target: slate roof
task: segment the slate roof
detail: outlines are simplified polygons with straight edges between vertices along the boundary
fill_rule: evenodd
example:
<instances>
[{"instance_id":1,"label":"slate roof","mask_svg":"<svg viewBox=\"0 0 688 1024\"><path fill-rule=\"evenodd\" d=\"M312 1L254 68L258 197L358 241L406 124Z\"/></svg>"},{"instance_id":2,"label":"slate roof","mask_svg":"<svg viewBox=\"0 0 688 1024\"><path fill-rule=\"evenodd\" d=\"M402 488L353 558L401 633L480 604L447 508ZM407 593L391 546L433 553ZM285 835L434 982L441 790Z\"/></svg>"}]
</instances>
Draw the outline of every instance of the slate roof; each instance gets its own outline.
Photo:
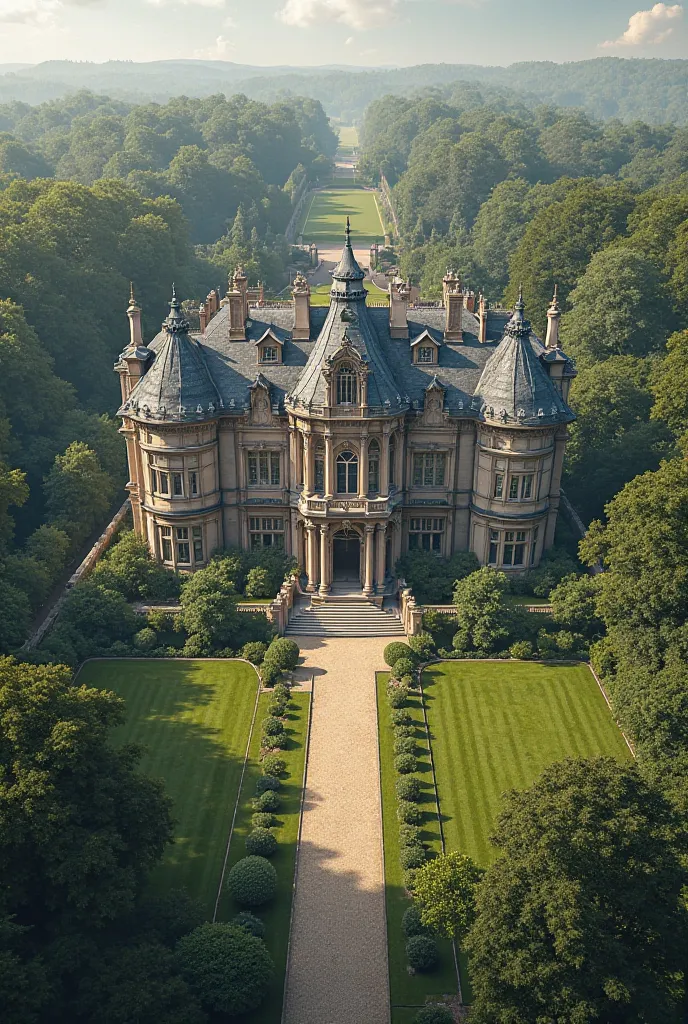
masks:
<instances>
[{"instance_id":1,"label":"slate roof","mask_svg":"<svg viewBox=\"0 0 688 1024\"><path fill-rule=\"evenodd\" d=\"M436 375L445 390L445 409L452 415L527 426L566 422L574 418L548 376L542 361L550 356L519 310L507 324L503 339L479 343L479 319L464 308L462 320L464 335L462 343L444 342L445 309L438 307L410 307L407 314L411 340L427 329L439 346L437 364L413 364L410 341L390 338L388 308L366 306L362 271L356 262L347 236L342 258L334 274L330 307L310 307L312 340L292 340L293 308L280 306L250 306L245 341L229 340L229 306L222 306L208 324L205 335L190 335L175 298L161 332L148 346L155 359L118 413L145 421L193 422L216 418L220 409L223 415L242 414L250 405L250 388L260 373L269 381L273 410L284 413L286 403L307 408L325 404L325 383L321 369L347 341L368 365L368 403L378 415L393 415L408 409L423 410L426 389ZM281 364L258 364L255 344L270 328L283 343Z\"/></svg>"}]
</instances>

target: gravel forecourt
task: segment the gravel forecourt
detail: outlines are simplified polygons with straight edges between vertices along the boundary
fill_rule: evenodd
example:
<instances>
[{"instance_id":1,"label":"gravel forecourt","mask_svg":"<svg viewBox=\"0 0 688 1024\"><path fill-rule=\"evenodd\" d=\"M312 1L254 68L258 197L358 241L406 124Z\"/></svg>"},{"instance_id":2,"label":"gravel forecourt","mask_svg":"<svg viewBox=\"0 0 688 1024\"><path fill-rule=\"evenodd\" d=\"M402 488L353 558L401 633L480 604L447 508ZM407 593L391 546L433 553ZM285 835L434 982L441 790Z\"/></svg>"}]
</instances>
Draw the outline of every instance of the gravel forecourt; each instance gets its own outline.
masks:
<instances>
[{"instance_id":1,"label":"gravel forecourt","mask_svg":"<svg viewBox=\"0 0 688 1024\"><path fill-rule=\"evenodd\" d=\"M382 653L389 639L298 638L305 661L298 670L315 674L306 786L287 978L284 1024L389 1024L390 1018L375 685L375 672L385 668Z\"/></svg>"}]
</instances>

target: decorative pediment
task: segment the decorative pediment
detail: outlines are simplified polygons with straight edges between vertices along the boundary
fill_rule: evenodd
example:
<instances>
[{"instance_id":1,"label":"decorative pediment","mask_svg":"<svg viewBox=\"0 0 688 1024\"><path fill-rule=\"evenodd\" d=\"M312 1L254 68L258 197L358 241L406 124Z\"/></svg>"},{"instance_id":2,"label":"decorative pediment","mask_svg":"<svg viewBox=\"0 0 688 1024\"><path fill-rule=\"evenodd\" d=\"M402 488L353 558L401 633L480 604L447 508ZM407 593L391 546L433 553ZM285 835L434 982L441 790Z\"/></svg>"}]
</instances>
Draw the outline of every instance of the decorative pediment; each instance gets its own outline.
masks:
<instances>
[{"instance_id":1,"label":"decorative pediment","mask_svg":"<svg viewBox=\"0 0 688 1024\"><path fill-rule=\"evenodd\" d=\"M271 389L270 383L261 372L249 386L250 402L250 408L251 422L256 425L266 425L272 422Z\"/></svg>"},{"instance_id":2,"label":"decorative pediment","mask_svg":"<svg viewBox=\"0 0 688 1024\"><path fill-rule=\"evenodd\" d=\"M422 333L412 340L410 346L412 354L413 363L429 365L439 363L440 342L426 328Z\"/></svg>"},{"instance_id":3,"label":"decorative pediment","mask_svg":"<svg viewBox=\"0 0 688 1024\"><path fill-rule=\"evenodd\" d=\"M444 405L446 390L445 386L435 374L425 389L424 404L424 411L423 415L426 424L431 425L439 425L444 422L445 417L444 410Z\"/></svg>"},{"instance_id":4,"label":"decorative pediment","mask_svg":"<svg viewBox=\"0 0 688 1024\"><path fill-rule=\"evenodd\" d=\"M433 346L438 350L440 346L440 342L436 340L427 328L424 331L411 341L411 349L422 344L429 344Z\"/></svg>"},{"instance_id":5,"label":"decorative pediment","mask_svg":"<svg viewBox=\"0 0 688 1024\"><path fill-rule=\"evenodd\" d=\"M271 344L274 343L281 347L282 347L284 343L275 332L272 327L268 327L261 337L253 341L252 344L259 346L267 342Z\"/></svg>"},{"instance_id":6,"label":"decorative pediment","mask_svg":"<svg viewBox=\"0 0 688 1024\"><path fill-rule=\"evenodd\" d=\"M278 336L272 327L268 327L261 337L251 343L256 347L257 351L258 362L268 364L278 364L282 363L283 342Z\"/></svg>"}]
</instances>

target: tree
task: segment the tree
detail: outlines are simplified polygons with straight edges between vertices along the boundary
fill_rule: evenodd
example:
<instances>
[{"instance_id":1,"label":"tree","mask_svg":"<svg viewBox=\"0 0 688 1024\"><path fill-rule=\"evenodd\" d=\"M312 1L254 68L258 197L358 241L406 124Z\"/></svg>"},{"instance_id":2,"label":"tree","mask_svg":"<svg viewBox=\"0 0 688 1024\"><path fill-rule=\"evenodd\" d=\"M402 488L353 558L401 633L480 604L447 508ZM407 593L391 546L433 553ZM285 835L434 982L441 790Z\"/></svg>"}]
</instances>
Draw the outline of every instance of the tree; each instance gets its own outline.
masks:
<instances>
[{"instance_id":1,"label":"tree","mask_svg":"<svg viewBox=\"0 0 688 1024\"><path fill-rule=\"evenodd\" d=\"M643 780L636 769L606 757L588 761L569 759L549 766L529 790L508 793L493 840L502 855L487 871L476 895L477 916L466 943L475 998L471 1013L480 1024L530 1024L534 1021L591 1022L622 1024L652 1020L679 1021L688 933L682 891L686 883L684 828L664 798Z\"/></svg>"},{"instance_id":2,"label":"tree","mask_svg":"<svg viewBox=\"0 0 688 1024\"><path fill-rule=\"evenodd\" d=\"M147 542L132 530L122 534L117 542L96 566L90 577L100 586L119 592L128 600L173 600L178 597L180 587L179 578L172 572L159 565L152 557Z\"/></svg>"},{"instance_id":3,"label":"tree","mask_svg":"<svg viewBox=\"0 0 688 1024\"><path fill-rule=\"evenodd\" d=\"M182 608L183 623L190 637L197 637L212 648L222 648L230 645L239 627L239 614L236 609L238 596L236 586L236 580L241 568L239 559L219 556L212 559L206 567L195 572L185 583L181 593L180 601Z\"/></svg>"},{"instance_id":4,"label":"tree","mask_svg":"<svg viewBox=\"0 0 688 1024\"><path fill-rule=\"evenodd\" d=\"M422 924L438 935L461 942L467 933L474 919L475 889L484 872L467 855L451 851L428 861L418 869L414 881L413 899L419 910Z\"/></svg>"},{"instance_id":5,"label":"tree","mask_svg":"<svg viewBox=\"0 0 688 1024\"><path fill-rule=\"evenodd\" d=\"M456 650L465 651L473 649L487 653L495 649L499 642L508 636L508 630L504 624L507 614L504 596L508 589L508 581L506 575L489 567L484 567L457 582L454 589L454 601L457 611L458 630L454 638L453 645Z\"/></svg>"},{"instance_id":6,"label":"tree","mask_svg":"<svg viewBox=\"0 0 688 1024\"><path fill-rule=\"evenodd\" d=\"M0 773L5 781L0 792L0 870L6 882L7 909L18 925L32 925L37 935L57 941L73 930L97 930L131 908L148 871L159 859L173 835L168 803L161 786L138 771L139 751L132 747L116 747L110 743L111 732L124 718L124 701L110 693L72 684L72 671L64 666L19 664L9 657L0 660Z\"/></svg>"},{"instance_id":7,"label":"tree","mask_svg":"<svg viewBox=\"0 0 688 1024\"><path fill-rule=\"evenodd\" d=\"M45 481L46 506L51 523L68 534L75 548L82 543L99 524L104 523L113 495L113 485L111 479L102 469L95 453L84 442L74 441L63 454L56 456L54 465Z\"/></svg>"},{"instance_id":8,"label":"tree","mask_svg":"<svg viewBox=\"0 0 688 1024\"><path fill-rule=\"evenodd\" d=\"M555 622L575 632L581 633L589 637L601 633L604 627L597 613L597 604L602 582L600 575L572 575L567 577L550 592L549 598L552 605L552 617Z\"/></svg>"},{"instance_id":9,"label":"tree","mask_svg":"<svg viewBox=\"0 0 688 1024\"><path fill-rule=\"evenodd\" d=\"M611 245L594 254L567 300L572 309L562 317L562 342L564 349L582 365L590 365L615 355L643 357L662 348L671 329L672 315L658 267L652 260L629 244Z\"/></svg>"},{"instance_id":10,"label":"tree","mask_svg":"<svg viewBox=\"0 0 688 1024\"><path fill-rule=\"evenodd\" d=\"M652 418L665 422L674 434L679 435L688 431L688 331L673 333L667 342L667 355L657 366L651 380L650 388L655 400L651 413Z\"/></svg>"},{"instance_id":11,"label":"tree","mask_svg":"<svg viewBox=\"0 0 688 1024\"><path fill-rule=\"evenodd\" d=\"M180 940L177 947L177 956L184 976L206 1010L213 1013L237 1015L259 1007L274 976L274 967L264 942L239 926L229 924L205 923Z\"/></svg>"}]
</instances>

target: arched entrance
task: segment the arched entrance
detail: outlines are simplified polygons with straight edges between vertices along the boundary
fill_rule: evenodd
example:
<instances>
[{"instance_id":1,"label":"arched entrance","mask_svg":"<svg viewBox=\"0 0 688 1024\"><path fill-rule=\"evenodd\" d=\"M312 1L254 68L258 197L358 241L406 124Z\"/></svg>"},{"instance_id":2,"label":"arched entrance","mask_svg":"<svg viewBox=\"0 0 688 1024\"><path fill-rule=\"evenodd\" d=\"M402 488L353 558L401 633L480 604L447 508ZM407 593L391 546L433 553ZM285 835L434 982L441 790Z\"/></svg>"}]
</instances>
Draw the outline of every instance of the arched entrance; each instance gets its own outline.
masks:
<instances>
[{"instance_id":1,"label":"arched entrance","mask_svg":"<svg viewBox=\"0 0 688 1024\"><path fill-rule=\"evenodd\" d=\"M339 531L333 535L333 582L360 582L361 550L361 539L358 533Z\"/></svg>"}]
</instances>

